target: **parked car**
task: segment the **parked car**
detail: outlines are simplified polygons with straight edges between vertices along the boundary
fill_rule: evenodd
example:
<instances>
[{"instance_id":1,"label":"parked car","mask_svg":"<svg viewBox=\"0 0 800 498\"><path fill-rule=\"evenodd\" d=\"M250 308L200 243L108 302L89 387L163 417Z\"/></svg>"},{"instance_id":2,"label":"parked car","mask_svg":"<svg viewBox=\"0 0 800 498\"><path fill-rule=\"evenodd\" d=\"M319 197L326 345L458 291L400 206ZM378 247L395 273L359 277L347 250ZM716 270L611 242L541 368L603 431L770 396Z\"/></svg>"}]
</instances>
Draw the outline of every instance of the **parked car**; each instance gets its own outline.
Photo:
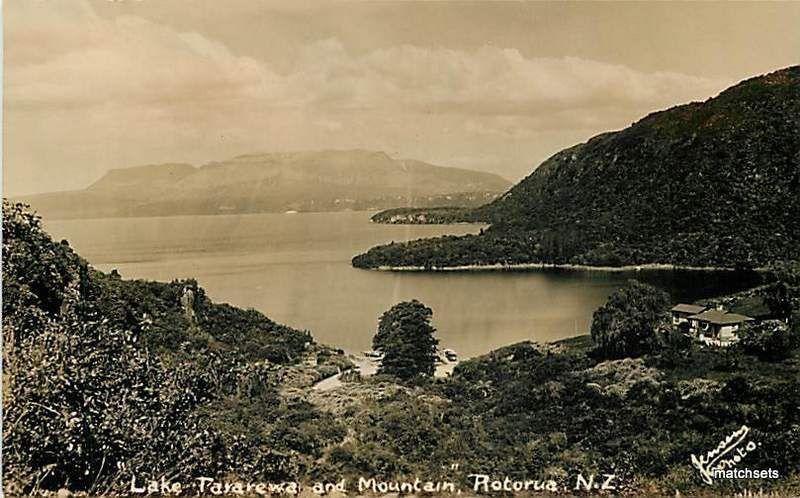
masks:
<instances>
[{"instance_id":1,"label":"parked car","mask_svg":"<svg viewBox=\"0 0 800 498\"><path fill-rule=\"evenodd\" d=\"M371 360L376 361L381 360L383 357L383 353L379 351L372 350L370 351L364 351L363 353L365 357Z\"/></svg>"},{"instance_id":2,"label":"parked car","mask_svg":"<svg viewBox=\"0 0 800 498\"><path fill-rule=\"evenodd\" d=\"M458 356L456 352L454 350L450 349L444 349L443 352L446 359L451 362L455 362L458 361Z\"/></svg>"}]
</instances>

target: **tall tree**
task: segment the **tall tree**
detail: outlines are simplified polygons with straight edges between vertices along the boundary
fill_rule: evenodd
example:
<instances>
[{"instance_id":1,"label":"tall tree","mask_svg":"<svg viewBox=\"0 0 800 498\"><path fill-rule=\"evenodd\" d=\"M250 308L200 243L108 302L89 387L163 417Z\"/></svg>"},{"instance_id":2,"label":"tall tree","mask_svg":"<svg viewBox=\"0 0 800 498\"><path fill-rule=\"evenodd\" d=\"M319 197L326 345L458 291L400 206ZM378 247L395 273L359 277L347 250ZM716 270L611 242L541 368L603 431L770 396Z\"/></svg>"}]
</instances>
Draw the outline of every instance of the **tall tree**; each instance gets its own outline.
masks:
<instances>
[{"instance_id":1,"label":"tall tree","mask_svg":"<svg viewBox=\"0 0 800 498\"><path fill-rule=\"evenodd\" d=\"M668 297L666 293L652 286L631 279L625 286L612 293L605 305L595 311L591 328L591 335L599 354L607 358L635 357L652 351L656 343L656 328L663 319L669 303Z\"/></svg>"},{"instance_id":2,"label":"tall tree","mask_svg":"<svg viewBox=\"0 0 800 498\"><path fill-rule=\"evenodd\" d=\"M416 300L412 300L395 305L380 317L378 329L373 339L373 348L383 353L383 358L378 373L391 375L403 379L409 379L418 375L433 376L435 369L438 341L433 335L436 329L430 324L433 314L432 310Z\"/></svg>"}]
</instances>

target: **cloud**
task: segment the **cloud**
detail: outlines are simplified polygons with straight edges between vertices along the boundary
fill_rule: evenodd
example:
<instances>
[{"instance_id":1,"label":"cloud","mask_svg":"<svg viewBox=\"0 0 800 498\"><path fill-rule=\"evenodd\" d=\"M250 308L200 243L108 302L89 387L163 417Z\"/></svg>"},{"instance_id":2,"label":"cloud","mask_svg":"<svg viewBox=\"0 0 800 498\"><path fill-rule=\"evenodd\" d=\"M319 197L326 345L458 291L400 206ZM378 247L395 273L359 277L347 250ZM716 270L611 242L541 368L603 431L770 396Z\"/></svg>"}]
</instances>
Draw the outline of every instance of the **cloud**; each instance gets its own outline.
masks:
<instances>
[{"instance_id":1,"label":"cloud","mask_svg":"<svg viewBox=\"0 0 800 498\"><path fill-rule=\"evenodd\" d=\"M352 56L336 38L309 44L291 72L282 75L271 71L267 63L231 53L225 45L194 32L185 33L130 15L110 20L97 18L87 4L80 2L19 2L9 6L7 101L18 108L70 108L102 105L172 107L236 108L243 105L320 110L386 110L423 113L430 112L475 115L548 115L572 109L652 108L707 96L722 88L719 81L667 72L647 74L623 66L576 58L525 58L517 49L486 47L473 51L403 45Z\"/></svg>"},{"instance_id":2,"label":"cloud","mask_svg":"<svg viewBox=\"0 0 800 498\"><path fill-rule=\"evenodd\" d=\"M65 9L58 23L50 11L43 26L31 15L47 6L65 4L48 2L21 2L9 7L10 27L8 37L7 101L11 107L29 109L41 108L47 110L108 105L165 107L255 97L269 90L270 75L261 64L252 59L234 56L222 45L195 33L177 33L169 28L132 16L120 17L112 21L97 18L88 7Z\"/></svg>"},{"instance_id":3,"label":"cloud","mask_svg":"<svg viewBox=\"0 0 800 498\"><path fill-rule=\"evenodd\" d=\"M486 47L471 52L440 48L423 48L406 45L373 51L361 56L350 55L335 39L308 46L305 56L290 79L315 98L313 102L323 108L358 109L391 108L430 112L476 115L542 115L576 109L604 111L613 108L635 109L653 108L705 97L720 90L726 82L668 72L644 73L626 67L572 57L556 58L526 58L517 50Z\"/></svg>"},{"instance_id":4,"label":"cloud","mask_svg":"<svg viewBox=\"0 0 800 498\"><path fill-rule=\"evenodd\" d=\"M278 72L266 61L233 53L225 44L202 33L183 31L135 16L99 18L86 1L15 1L6 5L6 76L7 156L11 158L11 183L29 183L20 190L43 190L19 164L24 164L46 181L55 157L64 168L74 168L70 181L86 183L107 168L128 164L172 160L203 161L235 151L332 147L388 148L403 156L446 157L449 150L484 148L481 154L488 157L515 146L514 162L534 148L540 156L542 146L519 145L560 129L571 140L578 130L600 131L626 124L648 111L712 95L731 83L670 72L645 73L625 66L573 57L530 58L515 49L486 46L475 50L400 45L352 53L336 38L307 42L291 67Z\"/></svg>"}]
</instances>

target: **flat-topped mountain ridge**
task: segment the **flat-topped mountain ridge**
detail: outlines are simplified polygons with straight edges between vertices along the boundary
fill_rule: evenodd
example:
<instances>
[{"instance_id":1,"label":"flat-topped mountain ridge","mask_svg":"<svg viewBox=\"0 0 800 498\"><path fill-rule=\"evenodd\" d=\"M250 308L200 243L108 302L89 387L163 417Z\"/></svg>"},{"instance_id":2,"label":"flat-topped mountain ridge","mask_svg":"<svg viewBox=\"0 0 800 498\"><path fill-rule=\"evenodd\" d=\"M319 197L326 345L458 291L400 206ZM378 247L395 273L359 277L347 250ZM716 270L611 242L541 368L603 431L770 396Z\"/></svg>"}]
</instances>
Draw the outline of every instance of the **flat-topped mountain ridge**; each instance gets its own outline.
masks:
<instances>
[{"instance_id":1,"label":"flat-topped mountain ridge","mask_svg":"<svg viewBox=\"0 0 800 498\"><path fill-rule=\"evenodd\" d=\"M33 195L22 199L50 218L73 218L269 212L377 209L415 205L459 205L476 206L490 201L510 186L509 182L495 174L459 168L438 166L411 159L395 159L383 152L363 150L327 150L323 151L283 152L241 155L228 160L211 162L198 167L189 164L177 163L138 166L111 170L84 190Z\"/></svg>"}]
</instances>

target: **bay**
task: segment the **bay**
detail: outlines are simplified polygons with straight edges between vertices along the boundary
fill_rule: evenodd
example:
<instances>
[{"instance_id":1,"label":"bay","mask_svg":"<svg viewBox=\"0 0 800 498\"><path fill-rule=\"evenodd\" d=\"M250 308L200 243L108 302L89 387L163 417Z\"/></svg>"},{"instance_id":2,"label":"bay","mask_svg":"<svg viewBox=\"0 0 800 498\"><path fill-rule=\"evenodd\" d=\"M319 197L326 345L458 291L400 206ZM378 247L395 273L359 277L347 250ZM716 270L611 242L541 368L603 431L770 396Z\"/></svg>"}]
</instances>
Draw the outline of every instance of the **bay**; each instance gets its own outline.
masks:
<instances>
[{"instance_id":1,"label":"bay","mask_svg":"<svg viewBox=\"0 0 800 498\"><path fill-rule=\"evenodd\" d=\"M482 225L385 225L370 223L368 211L328 213L264 214L72 220L50 220L45 226L56 240L66 239L75 250L101 271L119 270L123 277L168 281L178 278L195 278L213 300L261 311L274 320L296 328L310 330L318 341L353 351L369 350L380 314L397 302L414 298L431 307L441 346L456 350L463 358L480 354L522 340L547 341L588 333L593 311L604 303L610 293L632 277L663 287L677 301L689 301L742 289L755 284L755 277L726 272L688 272L662 271L614 272L557 270L428 273L363 271L350 266L351 257L377 244L450 234L476 233Z\"/></svg>"}]
</instances>

